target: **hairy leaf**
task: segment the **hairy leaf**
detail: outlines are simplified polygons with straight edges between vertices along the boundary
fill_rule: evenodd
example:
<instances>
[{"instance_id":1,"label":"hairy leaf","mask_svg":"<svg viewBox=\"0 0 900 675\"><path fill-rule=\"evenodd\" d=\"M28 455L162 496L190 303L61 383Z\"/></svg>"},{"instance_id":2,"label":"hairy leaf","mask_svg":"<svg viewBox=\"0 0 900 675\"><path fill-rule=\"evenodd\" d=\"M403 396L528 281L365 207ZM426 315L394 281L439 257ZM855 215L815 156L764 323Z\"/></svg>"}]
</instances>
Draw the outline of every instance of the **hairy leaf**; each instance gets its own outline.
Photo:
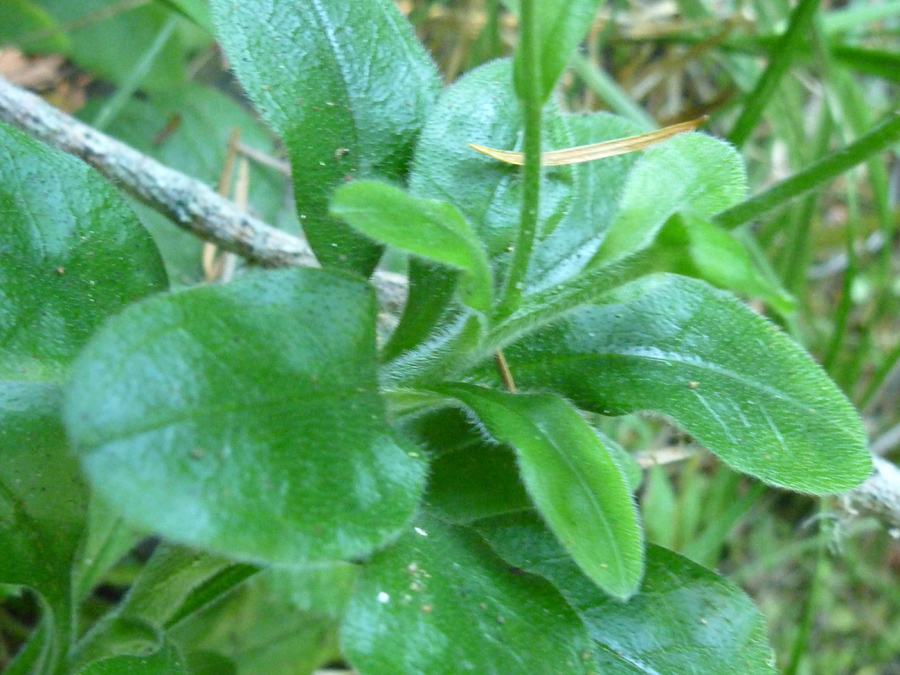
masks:
<instances>
[{"instance_id":1,"label":"hairy leaf","mask_svg":"<svg viewBox=\"0 0 900 675\"><path fill-rule=\"evenodd\" d=\"M504 351L515 379L520 386L552 388L587 408L607 414L621 414L638 410L652 410L666 414L733 467L777 486L819 494L841 491L857 485L872 469L860 419L848 401L809 356L774 325L759 317L729 294L715 289L700 281L672 275L657 275L634 282L603 298L609 305L581 307L553 325L542 329Z\"/></svg>"},{"instance_id":2,"label":"hairy leaf","mask_svg":"<svg viewBox=\"0 0 900 675\"><path fill-rule=\"evenodd\" d=\"M584 164L573 167L575 185L571 209L535 249L526 280L526 292L537 292L570 278L579 272L597 251L601 240L613 221L629 171L640 155L631 153ZM588 115L570 115L563 118L570 130L573 144L582 145L627 136L635 132L633 124L625 119L606 113L595 113Z\"/></svg>"},{"instance_id":3,"label":"hairy leaf","mask_svg":"<svg viewBox=\"0 0 900 675\"><path fill-rule=\"evenodd\" d=\"M685 558L658 546L648 546L646 572L639 592L624 603L601 593L564 553L556 540L534 513L518 513L478 522L475 526L504 559L526 571L541 575L554 583L581 618L595 643L595 654L602 673L612 675L718 675L731 672L753 675L771 675L775 673L772 651L768 646L763 619L749 598L735 585Z\"/></svg>"},{"instance_id":4,"label":"hairy leaf","mask_svg":"<svg viewBox=\"0 0 900 675\"><path fill-rule=\"evenodd\" d=\"M597 435L572 407L560 398L550 395L512 395L468 385L443 385L439 391L456 397L473 410L493 437L512 446L518 455L522 479L535 504L553 531L588 577L610 594L626 598L637 589L643 570L643 535L627 482Z\"/></svg>"},{"instance_id":5,"label":"hairy leaf","mask_svg":"<svg viewBox=\"0 0 900 675\"><path fill-rule=\"evenodd\" d=\"M499 60L484 65L466 74L444 92L428 119L415 150L409 190L416 196L438 199L452 204L480 236L491 258L507 259L517 231L522 197L520 169L501 164L478 153L467 145L473 142L496 148L513 149L521 144L522 118L512 84L511 61ZM570 166L547 171L542 186L539 237L549 232L564 214L572 194L573 170ZM554 104L548 104L544 116L544 137L551 148L570 147L571 140L564 121Z\"/></svg>"},{"instance_id":6,"label":"hairy leaf","mask_svg":"<svg viewBox=\"0 0 900 675\"><path fill-rule=\"evenodd\" d=\"M480 241L460 214L448 203L435 200L415 198L392 186L374 182L355 182L337 189L332 201L331 213L373 239L464 271L464 280L460 290L463 301L477 311L487 315L490 311L493 291L490 266Z\"/></svg>"},{"instance_id":7,"label":"hairy leaf","mask_svg":"<svg viewBox=\"0 0 900 675\"><path fill-rule=\"evenodd\" d=\"M677 136L662 144L648 149L630 172L620 201L618 213L593 260L592 265L608 264L633 254L648 246L658 231L673 214L683 212L703 217L709 217L743 199L746 193L746 173L740 156L730 145L711 137L696 132Z\"/></svg>"},{"instance_id":8,"label":"hairy leaf","mask_svg":"<svg viewBox=\"0 0 900 675\"><path fill-rule=\"evenodd\" d=\"M285 142L292 160L294 191L302 225L320 261L325 264L343 266L368 274L377 262L381 249L327 214L330 193L348 177L400 179L404 176L414 140L441 87L436 68L391 0L371 0L366 2L307 0L211 0L221 43L231 64L252 101Z\"/></svg>"},{"instance_id":9,"label":"hairy leaf","mask_svg":"<svg viewBox=\"0 0 900 675\"><path fill-rule=\"evenodd\" d=\"M134 305L107 325L85 349L74 368L65 404L65 422L95 488L135 523L178 541L254 561L294 564L364 555L394 536L411 515L423 485L423 464L401 447L386 424L376 387L374 318L376 305L370 286L340 274L305 268L247 275L227 286L195 288Z\"/></svg>"},{"instance_id":10,"label":"hairy leaf","mask_svg":"<svg viewBox=\"0 0 900 675\"><path fill-rule=\"evenodd\" d=\"M368 561L347 609L341 631L343 650L360 675L452 675L470 671L489 675L539 673L567 675L592 672L588 639L583 627L557 591L547 582L535 576L518 574L496 557L479 537L467 529L447 525L424 514L414 519L414 527L393 546Z\"/></svg>"}]
</instances>

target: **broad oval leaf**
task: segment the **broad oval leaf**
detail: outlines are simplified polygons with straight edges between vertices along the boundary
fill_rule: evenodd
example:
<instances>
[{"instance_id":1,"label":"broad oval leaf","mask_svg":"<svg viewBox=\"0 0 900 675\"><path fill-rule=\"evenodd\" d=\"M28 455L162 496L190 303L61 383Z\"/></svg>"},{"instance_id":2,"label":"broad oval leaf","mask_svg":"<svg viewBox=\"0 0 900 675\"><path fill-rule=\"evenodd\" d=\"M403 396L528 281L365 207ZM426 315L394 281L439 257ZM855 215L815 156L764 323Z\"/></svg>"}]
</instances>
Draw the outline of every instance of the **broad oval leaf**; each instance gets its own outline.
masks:
<instances>
[{"instance_id":1,"label":"broad oval leaf","mask_svg":"<svg viewBox=\"0 0 900 675\"><path fill-rule=\"evenodd\" d=\"M162 263L151 238L117 192L86 164L49 147L0 122L0 222L4 223L0 239L0 380L61 380L70 362L104 319L137 298L165 288L166 278Z\"/></svg>"},{"instance_id":2,"label":"broad oval leaf","mask_svg":"<svg viewBox=\"0 0 900 675\"><path fill-rule=\"evenodd\" d=\"M708 217L742 200L747 192L746 172L741 157L733 147L722 141L700 133L680 134L662 144L647 149L629 173L620 201L618 212L591 264L595 266L608 264L631 255L649 246L658 231L672 215L681 212Z\"/></svg>"},{"instance_id":3,"label":"broad oval leaf","mask_svg":"<svg viewBox=\"0 0 900 675\"><path fill-rule=\"evenodd\" d=\"M581 623L551 584L537 577L518 573L502 562L476 534L464 528L450 526L425 514L414 519L414 527L394 545L367 562L347 609L341 630L343 652L360 675L455 675L461 672L475 672L487 675L576 674L593 672L588 638Z\"/></svg>"},{"instance_id":4,"label":"broad oval leaf","mask_svg":"<svg viewBox=\"0 0 900 675\"><path fill-rule=\"evenodd\" d=\"M541 575L553 583L577 612L591 635L600 672L611 675L715 675L737 672L748 675L775 675L774 658L768 643L763 618L750 600L737 586L707 569L669 550L654 545L648 546L646 571L639 592L624 602L605 595L586 577L564 553L555 539L534 512L507 515L481 521L474 526L504 559L526 571Z\"/></svg>"},{"instance_id":5,"label":"broad oval leaf","mask_svg":"<svg viewBox=\"0 0 900 675\"><path fill-rule=\"evenodd\" d=\"M517 453L523 482L532 499L550 527L586 575L607 592L618 597L628 597L636 590L643 572L643 534L627 481L596 433L572 407L560 398L552 395L514 395L467 385L446 385L439 387L441 392L455 397L472 409L493 437L512 446Z\"/></svg>"},{"instance_id":6,"label":"broad oval leaf","mask_svg":"<svg viewBox=\"0 0 900 675\"><path fill-rule=\"evenodd\" d=\"M773 485L818 494L837 492L858 485L872 469L859 416L826 374L795 342L726 292L718 291L701 281L673 275L656 275L631 283L603 298L610 304L582 307L504 350L516 383L525 387L548 387L574 400L580 406L610 415L646 410L662 412L733 467Z\"/></svg>"},{"instance_id":7,"label":"broad oval leaf","mask_svg":"<svg viewBox=\"0 0 900 675\"><path fill-rule=\"evenodd\" d=\"M381 249L327 214L331 192L349 176L398 179L404 176L414 140L442 86L434 65L391 0L368 0L362 3L349 0L242 0L211 0L220 40L231 64L252 101L285 142L291 157L296 204L307 236L322 264L344 266L369 274L377 262Z\"/></svg>"},{"instance_id":8,"label":"broad oval leaf","mask_svg":"<svg viewBox=\"0 0 900 675\"><path fill-rule=\"evenodd\" d=\"M460 214L448 203L436 200L416 198L395 187L380 183L363 181L351 183L338 189L332 200L330 212L371 238L438 262L461 269L465 273L461 291L463 302L483 314L489 314L493 292L490 266L480 241Z\"/></svg>"},{"instance_id":9,"label":"broad oval leaf","mask_svg":"<svg viewBox=\"0 0 900 675\"><path fill-rule=\"evenodd\" d=\"M131 521L177 541L254 561L289 564L365 555L396 534L411 515L424 483L423 463L400 446L385 421L376 382L374 293L366 283L322 270L294 269L248 275L227 286L202 287L151 299L130 307L95 336L75 365L65 404L66 425L94 487Z\"/></svg>"}]
</instances>

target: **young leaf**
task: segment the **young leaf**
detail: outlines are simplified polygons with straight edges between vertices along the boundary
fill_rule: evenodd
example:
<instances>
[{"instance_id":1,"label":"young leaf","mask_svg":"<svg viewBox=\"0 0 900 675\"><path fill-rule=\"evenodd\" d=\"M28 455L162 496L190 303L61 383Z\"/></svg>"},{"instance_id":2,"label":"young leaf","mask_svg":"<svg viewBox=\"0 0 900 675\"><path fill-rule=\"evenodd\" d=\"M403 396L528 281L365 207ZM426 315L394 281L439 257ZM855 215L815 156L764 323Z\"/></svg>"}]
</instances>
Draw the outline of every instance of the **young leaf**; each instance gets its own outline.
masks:
<instances>
[{"instance_id":1,"label":"young leaf","mask_svg":"<svg viewBox=\"0 0 900 675\"><path fill-rule=\"evenodd\" d=\"M443 200L453 205L478 234L491 258L505 260L515 239L519 221L522 197L520 171L482 156L467 146L471 141L494 147L513 148L521 143L522 115L512 85L511 61L499 60L484 65L466 74L444 92L427 121L415 150L410 180L410 192L416 196ZM540 234L550 231L565 212L572 194L573 172L572 167L561 167L545 174L541 189ZM545 106L542 133L548 148L568 147L572 140L555 104Z\"/></svg>"},{"instance_id":2,"label":"young leaf","mask_svg":"<svg viewBox=\"0 0 900 675\"><path fill-rule=\"evenodd\" d=\"M400 446L385 422L377 390L374 333L375 301L370 286L342 275L306 268L247 275L227 286L201 287L135 304L104 327L84 350L73 370L65 407L66 425L95 489L131 521L177 541L253 561L294 564L364 555L394 536L412 514L424 481L423 465Z\"/></svg>"},{"instance_id":3,"label":"young leaf","mask_svg":"<svg viewBox=\"0 0 900 675\"><path fill-rule=\"evenodd\" d=\"M413 142L442 86L434 65L391 0L370 0L366 2L307 2L303 0L211 0L221 43L231 64L252 101L285 142L291 158L296 202L306 234L322 264L343 266L368 274L377 262L381 249L342 223L327 216L331 192L349 176L398 180L405 174Z\"/></svg>"},{"instance_id":4,"label":"young leaf","mask_svg":"<svg viewBox=\"0 0 900 675\"><path fill-rule=\"evenodd\" d=\"M522 479L532 499L550 527L588 577L610 594L625 598L637 589L643 570L643 535L627 482L596 434L572 407L560 398L550 395L511 395L472 385L441 385L440 392L457 398L473 410L493 437L512 446L518 455Z\"/></svg>"},{"instance_id":5,"label":"young leaf","mask_svg":"<svg viewBox=\"0 0 900 675\"><path fill-rule=\"evenodd\" d=\"M766 276L743 245L727 231L704 219L691 214L685 214L681 219L688 236L690 257L703 277L715 286L746 296L763 299L773 310L784 316L789 315L794 311L795 300L784 288Z\"/></svg>"},{"instance_id":6,"label":"young leaf","mask_svg":"<svg viewBox=\"0 0 900 675\"><path fill-rule=\"evenodd\" d=\"M758 316L728 293L716 290L699 280L661 274L634 282L603 298L610 304L583 307L503 351L519 386L552 388L583 407L607 414L621 414L638 410L663 412L733 467L776 486L819 494L841 491L857 485L872 469L860 419L848 401L810 357L775 326Z\"/></svg>"},{"instance_id":7,"label":"young leaf","mask_svg":"<svg viewBox=\"0 0 900 675\"><path fill-rule=\"evenodd\" d=\"M77 675L189 675L180 652L174 645L166 642L161 648L149 655L138 656L132 655L122 655L114 656L93 662L77 671Z\"/></svg>"},{"instance_id":8,"label":"young leaf","mask_svg":"<svg viewBox=\"0 0 900 675\"><path fill-rule=\"evenodd\" d=\"M658 231L672 215L682 212L708 217L740 201L746 194L746 175L740 155L729 145L703 134L690 133L677 136L663 144L647 150L630 173L622 195L617 216L609 230L591 264L604 265L634 254L649 245Z\"/></svg>"},{"instance_id":9,"label":"young leaf","mask_svg":"<svg viewBox=\"0 0 900 675\"><path fill-rule=\"evenodd\" d=\"M166 287L166 276L151 238L116 191L86 164L40 143L0 122L0 221L4 222L0 243L0 354L0 379L21 380L62 380L66 368L101 322L133 300Z\"/></svg>"},{"instance_id":10,"label":"young leaf","mask_svg":"<svg viewBox=\"0 0 900 675\"><path fill-rule=\"evenodd\" d=\"M466 222L451 205L441 201L411 197L402 190L385 184L362 181L343 186L336 191L332 200L331 213L373 239L465 271L460 292L464 302L477 311L487 315L491 310L492 287L491 271L482 244Z\"/></svg>"},{"instance_id":11,"label":"young leaf","mask_svg":"<svg viewBox=\"0 0 900 675\"><path fill-rule=\"evenodd\" d=\"M638 158L639 154L626 154L573 167L575 184L571 208L534 250L526 284L526 292L531 293L546 289L576 275L588 262L596 252L602 238L613 220L618 202L630 169ZM632 135L635 127L623 118L606 113L594 113L587 115L566 115L564 120L570 131L573 144L580 145Z\"/></svg>"},{"instance_id":12,"label":"young leaf","mask_svg":"<svg viewBox=\"0 0 900 675\"><path fill-rule=\"evenodd\" d=\"M537 33L538 62L539 68L537 90L544 101L548 98L557 80L570 59L572 54L593 22L600 0L542 0L534 2ZM522 81L524 75L521 60L525 58L521 46L516 53L516 87L520 94L525 90ZM517 1L514 5L519 9L521 2Z\"/></svg>"},{"instance_id":13,"label":"young leaf","mask_svg":"<svg viewBox=\"0 0 900 675\"><path fill-rule=\"evenodd\" d=\"M575 675L592 672L588 637L574 613L550 583L534 576L517 574L496 557L479 537L469 530L448 525L422 514L413 521L414 527L391 547L367 562L347 609L341 630L342 650L360 675L455 675L460 672L501 673L535 673Z\"/></svg>"},{"instance_id":14,"label":"young leaf","mask_svg":"<svg viewBox=\"0 0 900 675\"><path fill-rule=\"evenodd\" d=\"M506 562L551 580L578 613L591 635L600 672L611 675L657 675L661 673L690 673L694 675L716 675L739 672L748 675L772 675L776 672L762 617L749 598L734 584L685 558L658 546L648 546L646 569L640 591L624 603L604 595L565 554L553 536L534 513L517 513L481 521L475 527Z\"/></svg>"}]
</instances>

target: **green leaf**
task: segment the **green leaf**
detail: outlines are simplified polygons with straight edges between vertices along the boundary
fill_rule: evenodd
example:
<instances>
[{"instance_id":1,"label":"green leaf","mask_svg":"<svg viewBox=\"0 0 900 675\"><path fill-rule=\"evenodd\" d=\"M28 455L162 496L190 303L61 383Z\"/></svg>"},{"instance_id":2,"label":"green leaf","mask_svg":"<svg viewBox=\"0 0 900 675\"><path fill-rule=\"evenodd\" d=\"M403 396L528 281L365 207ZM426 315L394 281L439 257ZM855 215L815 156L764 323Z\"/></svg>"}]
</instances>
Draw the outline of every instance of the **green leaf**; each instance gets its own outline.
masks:
<instances>
[{"instance_id":1,"label":"green leaf","mask_svg":"<svg viewBox=\"0 0 900 675\"><path fill-rule=\"evenodd\" d=\"M159 545L150 559L143 567L122 602L117 606L116 611L121 616L138 617L155 625L164 626L178 613L183 602L203 584L230 564L227 559L176 545L165 543Z\"/></svg>"},{"instance_id":2,"label":"green leaf","mask_svg":"<svg viewBox=\"0 0 900 675\"><path fill-rule=\"evenodd\" d=\"M546 100L550 95L556 82L577 47L592 24L601 0L542 0L534 2L537 33L537 46L539 54L538 92L542 100ZM524 76L522 62L523 56L521 47L516 53L516 64L515 73L517 90L523 97L524 86L521 81Z\"/></svg>"},{"instance_id":3,"label":"green leaf","mask_svg":"<svg viewBox=\"0 0 900 675\"><path fill-rule=\"evenodd\" d=\"M637 589L643 570L643 535L628 484L598 436L576 411L562 399L552 395L514 395L467 385L442 385L439 391L457 398L473 410L492 436L513 446L517 454L523 481L532 499L550 527L588 577L610 594L625 598Z\"/></svg>"},{"instance_id":4,"label":"green leaf","mask_svg":"<svg viewBox=\"0 0 900 675\"><path fill-rule=\"evenodd\" d=\"M56 384L28 382L0 382L0 552L0 583L27 586L41 595L43 615L28 656L50 665L66 651L72 619L71 570L84 530L88 496L77 462L68 452L68 445L60 418L61 392Z\"/></svg>"},{"instance_id":5,"label":"green leaf","mask_svg":"<svg viewBox=\"0 0 900 675\"><path fill-rule=\"evenodd\" d=\"M608 305L583 307L504 350L518 386L550 388L572 399L580 406L606 414L622 414L642 409L663 412L733 467L776 486L819 494L841 491L857 485L871 470L865 435L856 411L818 365L779 329L725 292L717 291L701 281L670 275L657 275L633 282L604 298Z\"/></svg>"},{"instance_id":6,"label":"green leaf","mask_svg":"<svg viewBox=\"0 0 900 675\"><path fill-rule=\"evenodd\" d=\"M0 218L4 228L0 238L0 356L0 380L60 380L71 361L101 322L131 301L166 287L165 272L149 234L143 229L117 192L89 167L78 160L51 149L0 122Z\"/></svg>"},{"instance_id":7,"label":"green leaf","mask_svg":"<svg viewBox=\"0 0 900 675\"><path fill-rule=\"evenodd\" d=\"M630 172L622 194L617 215L591 265L605 265L633 254L648 246L660 229L673 214L686 213L706 218L740 201L745 197L747 188L746 172L739 154L729 145L712 137L696 133L687 133L676 136L662 144L647 149Z\"/></svg>"},{"instance_id":8,"label":"green leaf","mask_svg":"<svg viewBox=\"0 0 900 675\"><path fill-rule=\"evenodd\" d=\"M311 568L268 568L189 618L173 629L173 638L186 649L214 650L233 661L241 675L292 675L311 673L318 667L341 658L337 645L337 624L349 597L360 566L343 563L323 563ZM219 670L209 675L219 675Z\"/></svg>"},{"instance_id":9,"label":"green leaf","mask_svg":"<svg viewBox=\"0 0 900 675\"><path fill-rule=\"evenodd\" d=\"M446 201L455 207L482 240L492 262L506 264L519 225L522 195L520 169L485 157L467 146L471 142L495 148L513 150L521 146L522 116L512 84L511 61L499 60L484 65L466 74L444 92L428 119L416 147L409 182L412 195ZM571 200L574 180L572 167L558 167L545 172L542 185L538 236L542 238L553 229L565 213ZM571 147L571 139L566 124L553 102L545 107L542 132L548 149Z\"/></svg>"},{"instance_id":10,"label":"green leaf","mask_svg":"<svg viewBox=\"0 0 900 675\"><path fill-rule=\"evenodd\" d=\"M690 257L703 277L713 285L749 297L762 299L774 310L784 316L792 314L796 300L781 286L767 277L744 246L730 233L702 218L689 214L683 216L682 221L688 236Z\"/></svg>"},{"instance_id":11,"label":"green leaf","mask_svg":"<svg viewBox=\"0 0 900 675\"><path fill-rule=\"evenodd\" d=\"M187 675L188 671L181 655L175 646L165 642L162 647L150 655L119 655L93 662L78 671L76 675Z\"/></svg>"},{"instance_id":12,"label":"green leaf","mask_svg":"<svg viewBox=\"0 0 900 675\"><path fill-rule=\"evenodd\" d=\"M412 145L442 86L434 65L404 19L390 0L372 0L362 3L293 0L211 1L221 43L231 64L252 101L285 142L291 156L295 197L305 233L322 264L351 268L369 274L378 260L381 249L327 214L331 192L348 177L400 179L405 175Z\"/></svg>"},{"instance_id":13,"label":"green leaf","mask_svg":"<svg viewBox=\"0 0 900 675\"><path fill-rule=\"evenodd\" d=\"M207 286L159 297L132 306L108 324L85 349L74 368L64 407L67 427L95 489L134 523L177 541L253 561L293 564L365 555L395 535L414 510L425 479L422 461L408 455L386 424L376 382L374 294L368 285L340 274L305 268L246 275L226 286Z\"/></svg>"},{"instance_id":14,"label":"green leaf","mask_svg":"<svg viewBox=\"0 0 900 675\"><path fill-rule=\"evenodd\" d=\"M464 278L460 292L464 303L483 314L489 314L493 290L490 267L480 241L459 213L450 205L441 201L411 197L400 189L376 182L355 182L338 188L332 200L331 213L373 239L464 271Z\"/></svg>"},{"instance_id":15,"label":"green leaf","mask_svg":"<svg viewBox=\"0 0 900 675\"><path fill-rule=\"evenodd\" d=\"M589 645L583 626L555 589L541 578L518 574L498 559L478 536L466 529L448 525L422 514L413 521L415 526L394 545L368 561L347 609L341 631L343 650L352 665L362 675L453 675L468 671L488 674L517 673L574 674L592 672Z\"/></svg>"},{"instance_id":16,"label":"green leaf","mask_svg":"<svg viewBox=\"0 0 900 675\"><path fill-rule=\"evenodd\" d=\"M455 307L450 306L458 282L459 272L420 258L414 257L408 260L408 294L399 323L382 351L383 361L389 361L406 352L410 352L427 340L435 328L456 314Z\"/></svg>"},{"instance_id":17,"label":"green leaf","mask_svg":"<svg viewBox=\"0 0 900 675\"><path fill-rule=\"evenodd\" d=\"M276 142L273 134L239 102L215 89L194 83L188 86L174 88L144 97L130 99L107 128L106 132L165 164L212 185L218 182L232 130L239 129L241 142L267 155L276 155ZM201 262L203 242L148 207L137 205L136 209L142 221L153 235L173 284L193 284L204 280ZM250 165L249 210L259 213L266 222L276 224L285 207L286 177L253 161ZM91 120L100 106L100 102L92 101L81 112L82 119Z\"/></svg>"},{"instance_id":18,"label":"green leaf","mask_svg":"<svg viewBox=\"0 0 900 675\"><path fill-rule=\"evenodd\" d=\"M124 555L144 538L146 534L127 525L119 514L94 493L90 497L90 503L88 508L86 530L78 556L72 570L73 597L77 603L84 601L96 585Z\"/></svg>"},{"instance_id":19,"label":"green leaf","mask_svg":"<svg viewBox=\"0 0 900 675\"><path fill-rule=\"evenodd\" d=\"M553 582L582 619L595 644L595 654L602 673L612 675L717 675L740 672L749 675L771 675L775 673L772 651L768 646L763 618L748 597L731 582L669 550L652 545L647 548L647 565L640 591L624 603L603 594L564 553L556 540L534 513L521 513L485 520L475 526L505 560L523 570L543 576Z\"/></svg>"},{"instance_id":20,"label":"green leaf","mask_svg":"<svg viewBox=\"0 0 900 675\"><path fill-rule=\"evenodd\" d=\"M52 673L57 651L55 641L54 612L42 596L38 596L38 603L40 610L40 618L25 643L20 647L4 670L4 675L42 675ZM0 591L7 587L0 585Z\"/></svg>"},{"instance_id":21,"label":"green leaf","mask_svg":"<svg viewBox=\"0 0 900 675\"><path fill-rule=\"evenodd\" d=\"M588 263L599 247L602 238L614 220L618 203L631 168L639 156L636 152L572 166L575 184L571 207L559 223L545 237L535 249L526 280L526 292L533 293L553 286L574 276ZM563 118L571 133L572 147L635 135L639 131L630 121L607 113L596 113L588 115L568 115Z\"/></svg>"},{"instance_id":22,"label":"green leaf","mask_svg":"<svg viewBox=\"0 0 900 675\"><path fill-rule=\"evenodd\" d=\"M472 521L507 512L534 508L520 478L515 454L510 448L486 440L480 428L476 426L462 410L456 407L444 407L402 421L401 430L430 453L429 481L425 499L431 510L444 520L456 524L466 524Z\"/></svg>"}]
</instances>

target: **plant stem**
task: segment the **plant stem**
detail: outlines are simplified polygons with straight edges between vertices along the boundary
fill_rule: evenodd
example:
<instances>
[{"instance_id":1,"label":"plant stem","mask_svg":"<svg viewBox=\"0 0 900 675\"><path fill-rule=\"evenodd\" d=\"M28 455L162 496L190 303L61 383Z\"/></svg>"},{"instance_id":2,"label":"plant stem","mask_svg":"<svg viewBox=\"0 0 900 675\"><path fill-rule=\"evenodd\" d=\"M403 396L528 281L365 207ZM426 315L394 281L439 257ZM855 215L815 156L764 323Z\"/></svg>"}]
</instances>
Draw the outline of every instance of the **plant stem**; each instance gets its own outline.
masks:
<instances>
[{"instance_id":1,"label":"plant stem","mask_svg":"<svg viewBox=\"0 0 900 675\"><path fill-rule=\"evenodd\" d=\"M715 223L729 230L756 219L765 213L782 205L791 199L823 185L877 153L881 152L900 140L900 113L894 113L883 123L851 144L802 170L762 192L716 215Z\"/></svg>"},{"instance_id":2,"label":"plant stem","mask_svg":"<svg viewBox=\"0 0 900 675\"><path fill-rule=\"evenodd\" d=\"M168 19L157 34L153 42L129 74L126 80L111 99L104 104L94 119L93 126L98 130L103 131L119 114L150 71L157 58L166 45L173 34L180 20L178 15L173 13Z\"/></svg>"},{"instance_id":3,"label":"plant stem","mask_svg":"<svg viewBox=\"0 0 900 675\"><path fill-rule=\"evenodd\" d=\"M806 650L811 630L816 607L826 571L826 539L820 539L816 551L815 566L811 576L798 634L794 642L789 662L782 675L797 675L801 660Z\"/></svg>"},{"instance_id":4,"label":"plant stem","mask_svg":"<svg viewBox=\"0 0 900 675\"><path fill-rule=\"evenodd\" d=\"M818 8L820 0L801 0L790 16L788 28L772 47L769 65L756 82L753 90L745 97L746 103L727 140L739 147L746 142L759 120L765 107L775 92L782 78L792 63L795 53L802 49L802 38Z\"/></svg>"},{"instance_id":5,"label":"plant stem","mask_svg":"<svg viewBox=\"0 0 900 675\"><path fill-rule=\"evenodd\" d=\"M541 127L542 99L540 91L540 56L536 20L536 10L537 0L522 0L520 22L520 43L518 47L521 54L522 76L520 80L522 89L519 93L524 119L524 148L525 162L522 175L523 200L519 230L502 300L497 310L498 318L503 318L511 314L520 304L525 277L533 246L538 221L541 172Z\"/></svg>"}]
</instances>

